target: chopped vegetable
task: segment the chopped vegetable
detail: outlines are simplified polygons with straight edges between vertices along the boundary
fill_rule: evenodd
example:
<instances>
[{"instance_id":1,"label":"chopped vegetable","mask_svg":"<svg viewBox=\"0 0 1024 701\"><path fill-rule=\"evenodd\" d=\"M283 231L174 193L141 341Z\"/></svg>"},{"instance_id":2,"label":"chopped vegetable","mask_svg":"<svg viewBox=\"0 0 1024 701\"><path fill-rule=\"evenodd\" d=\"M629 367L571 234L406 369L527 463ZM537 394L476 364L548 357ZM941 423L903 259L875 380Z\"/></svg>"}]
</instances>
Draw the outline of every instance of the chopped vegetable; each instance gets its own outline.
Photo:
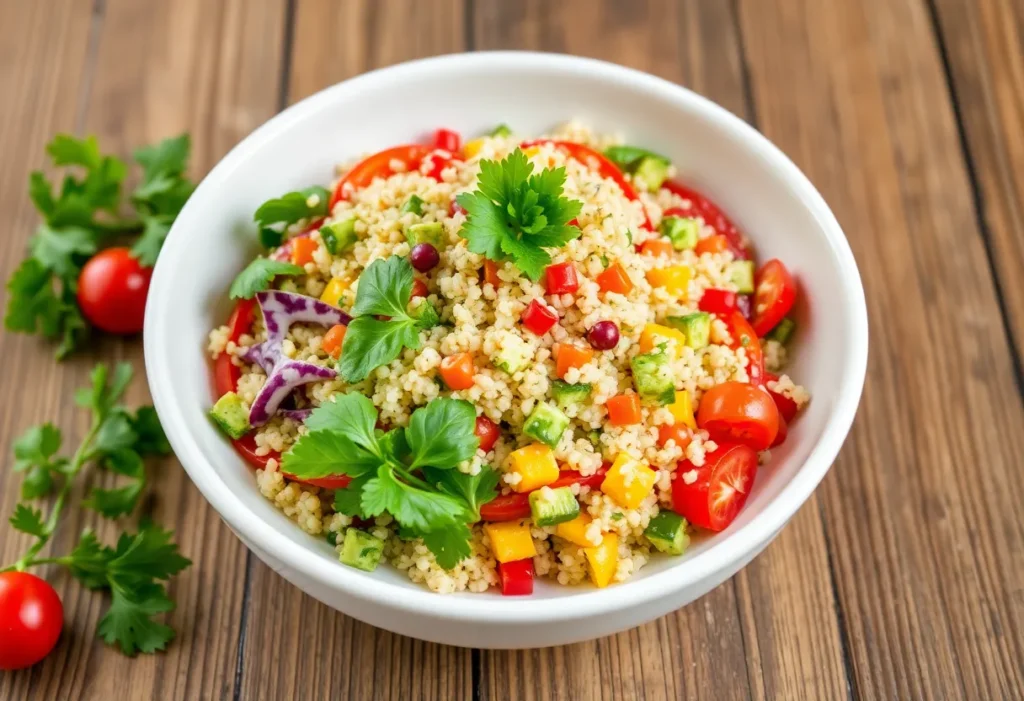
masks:
<instances>
[{"instance_id":1,"label":"chopped vegetable","mask_svg":"<svg viewBox=\"0 0 1024 701\"><path fill-rule=\"evenodd\" d=\"M484 137L469 140L465 145L463 149L463 154L467 159L471 159L478 155L483 146L485 140Z\"/></svg>"},{"instance_id":2,"label":"chopped vegetable","mask_svg":"<svg viewBox=\"0 0 1024 701\"><path fill-rule=\"evenodd\" d=\"M581 202L562 197L566 169L544 170L532 176L534 166L518 148L501 162L486 160L480 162L481 169L477 191L458 195L457 201L467 212L467 219L461 230L470 250L494 261L510 260L532 280L539 280L545 267L552 261L545 248L558 248L581 235L580 228L567 224L579 214Z\"/></svg>"},{"instance_id":3,"label":"chopped vegetable","mask_svg":"<svg viewBox=\"0 0 1024 701\"><path fill-rule=\"evenodd\" d=\"M687 522L681 517L672 511L660 511L649 523L644 532L646 537L659 551L674 555L682 555L689 543L689 538L686 532Z\"/></svg>"},{"instance_id":4,"label":"chopped vegetable","mask_svg":"<svg viewBox=\"0 0 1024 701\"><path fill-rule=\"evenodd\" d=\"M487 417L483 415L476 417L474 433L478 438L480 443L479 448L485 453L490 452L493 448L500 436L500 427Z\"/></svg>"},{"instance_id":5,"label":"chopped vegetable","mask_svg":"<svg viewBox=\"0 0 1024 701\"><path fill-rule=\"evenodd\" d=\"M383 554L384 542L370 534L355 528L348 528L345 533L341 551L339 555L340 562L355 568L370 572L375 570Z\"/></svg>"},{"instance_id":6,"label":"chopped vegetable","mask_svg":"<svg viewBox=\"0 0 1024 701\"><path fill-rule=\"evenodd\" d=\"M592 522L592 518L587 512L580 512L574 519L557 524L555 535L581 547L590 547L594 545L587 537L587 532Z\"/></svg>"},{"instance_id":7,"label":"chopped vegetable","mask_svg":"<svg viewBox=\"0 0 1024 701\"><path fill-rule=\"evenodd\" d=\"M414 193L408 199L400 210L403 213L412 213L422 217L424 200Z\"/></svg>"},{"instance_id":8,"label":"chopped vegetable","mask_svg":"<svg viewBox=\"0 0 1024 701\"><path fill-rule=\"evenodd\" d=\"M569 418L558 409L544 402L538 402L525 422L522 429L523 433L553 448L557 447L562 435L569 424Z\"/></svg>"},{"instance_id":9,"label":"chopped vegetable","mask_svg":"<svg viewBox=\"0 0 1024 701\"><path fill-rule=\"evenodd\" d=\"M295 239L292 243L290 258L292 264L302 267L314 261L313 256L319 245L312 239L307 237L303 238Z\"/></svg>"},{"instance_id":10,"label":"chopped vegetable","mask_svg":"<svg viewBox=\"0 0 1024 701\"><path fill-rule=\"evenodd\" d=\"M639 342L639 348L642 353L649 353L664 344L668 352L674 357L679 357L681 348L687 344L686 334L677 329L657 324L649 323L644 326Z\"/></svg>"},{"instance_id":11,"label":"chopped vegetable","mask_svg":"<svg viewBox=\"0 0 1024 701\"><path fill-rule=\"evenodd\" d=\"M422 145L404 145L387 149L370 156L357 164L344 176L337 183L330 199L328 211L333 210L336 203L349 196L354 191L365 187L378 177L386 177L393 174L392 163L401 163L405 171L418 170L420 163L434 150L432 146Z\"/></svg>"},{"instance_id":12,"label":"chopped vegetable","mask_svg":"<svg viewBox=\"0 0 1024 701\"><path fill-rule=\"evenodd\" d=\"M656 238L647 240L640 246L640 252L645 255L649 255L654 257L663 256L670 256L675 250L671 241Z\"/></svg>"},{"instance_id":13,"label":"chopped vegetable","mask_svg":"<svg viewBox=\"0 0 1024 701\"><path fill-rule=\"evenodd\" d=\"M677 298L681 298L686 295L689 283L692 276L692 269L685 265L678 265L648 270L645 277L653 287L661 287Z\"/></svg>"},{"instance_id":14,"label":"chopped vegetable","mask_svg":"<svg viewBox=\"0 0 1024 701\"><path fill-rule=\"evenodd\" d=\"M533 521L536 526L541 527L553 526L576 518L580 512L579 504L569 485L554 489L547 487L543 487L530 493L529 500Z\"/></svg>"},{"instance_id":15,"label":"chopped vegetable","mask_svg":"<svg viewBox=\"0 0 1024 701\"><path fill-rule=\"evenodd\" d=\"M675 214L669 212L680 212L680 210L669 210L662 219L659 228L661 234L670 240L674 249L680 251L693 249L697 245L700 226L698 222L692 218Z\"/></svg>"},{"instance_id":16,"label":"chopped vegetable","mask_svg":"<svg viewBox=\"0 0 1024 701\"><path fill-rule=\"evenodd\" d=\"M534 575L534 570L532 557L517 561L499 563L499 576L502 595L508 596L519 595L529 595L533 593Z\"/></svg>"},{"instance_id":17,"label":"chopped vegetable","mask_svg":"<svg viewBox=\"0 0 1024 701\"><path fill-rule=\"evenodd\" d=\"M408 243L412 246L423 243L427 243L432 245L436 248L443 247L444 241L444 232L443 225L439 222L422 222L407 227L405 233Z\"/></svg>"},{"instance_id":18,"label":"chopped vegetable","mask_svg":"<svg viewBox=\"0 0 1024 701\"><path fill-rule=\"evenodd\" d=\"M635 394L623 394L612 397L607 401L606 406L609 416L609 422L614 426L622 426L640 423L642 418L640 400L639 396Z\"/></svg>"},{"instance_id":19,"label":"chopped vegetable","mask_svg":"<svg viewBox=\"0 0 1024 701\"><path fill-rule=\"evenodd\" d=\"M712 288L708 288L703 293L701 298L698 303L698 308L704 312L725 315L737 311L737 295L735 292Z\"/></svg>"},{"instance_id":20,"label":"chopped vegetable","mask_svg":"<svg viewBox=\"0 0 1024 701\"><path fill-rule=\"evenodd\" d=\"M509 458L510 470L520 476L521 480L511 485L513 490L520 493L529 492L552 483L559 478L559 470L551 448L546 445L538 443L529 445L512 452Z\"/></svg>"},{"instance_id":21,"label":"chopped vegetable","mask_svg":"<svg viewBox=\"0 0 1024 701\"><path fill-rule=\"evenodd\" d=\"M688 390L677 390L675 401L667 407L676 422L684 424L692 429L696 429L697 425L693 414L691 398L690 394Z\"/></svg>"},{"instance_id":22,"label":"chopped vegetable","mask_svg":"<svg viewBox=\"0 0 1024 701\"><path fill-rule=\"evenodd\" d=\"M758 337L763 337L784 320L785 315L789 313L796 299L797 291L796 282L784 264L776 258L766 262L756 273L756 291L754 303L754 317L752 323L753 328Z\"/></svg>"},{"instance_id":23,"label":"chopped vegetable","mask_svg":"<svg viewBox=\"0 0 1024 701\"><path fill-rule=\"evenodd\" d=\"M461 137L458 133L448 129L440 128L435 131L433 139L433 143L437 148L442 149L454 154L459 152L461 145Z\"/></svg>"},{"instance_id":24,"label":"chopped vegetable","mask_svg":"<svg viewBox=\"0 0 1024 701\"><path fill-rule=\"evenodd\" d=\"M484 283L493 285L496 288L502 283L498 275L498 264L490 260L484 260Z\"/></svg>"},{"instance_id":25,"label":"chopped vegetable","mask_svg":"<svg viewBox=\"0 0 1024 701\"><path fill-rule=\"evenodd\" d=\"M490 540L492 553L500 563L507 563L534 557L537 553L530 531L530 527L520 522L510 522L485 523L483 527L486 534Z\"/></svg>"},{"instance_id":26,"label":"chopped vegetable","mask_svg":"<svg viewBox=\"0 0 1024 701\"><path fill-rule=\"evenodd\" d=\"M636 172L645 158L662 163L667 167L669 159L653 151L640 147L625 145L614 145L607 147L604 151L605 156L623 170L632 173ZM656 186L650 189L657 189Z\"/></svg>"},{"instance_id":27,"label":"chopped vegetable","mask_svg":"<svg viewBox=\"0 0 1024 701\"><path fill-rule=\"evenodd\" d=\"M756 478L758 460L756 451L745 445L725 443L706 456L704 465L698 468L693 466L687 461L681 462L673 474L671 491L673 510L694 525L714 531L721 531L731 523L744 505Z\"/></svg>"},{"instance_id":28,"label":"chopped vegetable","mask_svg":"<svg viewBox=\"0 0 1024 701\"><path fill-rule=\"evenodd\" d=\"M332 278L327 284L320 296L320 300L332 306L336 307L340 306L340 301L343 294L349 288L350 283L347 279L341 278Z\"/></svg>"},{"instance_id":29,"label":"chopped vegetable","mask_svg":"<svg viewBox=\"0 0 1024 701\"><path fill-rule=\"evenodd\" d=\"M669 173L669 163L665 160L659 157L651 157L649 156L642 159L637 166L633 175L633 182L643 189L650 192L656 192L667 178Z\"/></svg>"},{"instance_id":30,"label":"chopped vegetable","mask_svg":"<svg viewBox=\"0 0 1024 701\"><path fill-rule=\"evenodd\" d=\"M789 341L796 328L796 324L790 317L785 317L770 331L764 337L775 341L785 346Z\"/></svg>"},{"instance_id":31,"label":"chopped vegetable","mask_svg":"<svg viewBox=\"0 0 1024 701\"><path fill-rule=\"evenodd\" d=\"M627 295L634 287L625 269L618 261L609 266L597 276L596 281L602 292L608 292L618 294Z\"/></svg>"},{"instance_id":32,"label":"chopped vegetable","mask_svg":"<svg viewBox=\"0 0 1024 701\"><path fill-rule=\"evenodd\" d=\"M606 475L599 489L622 507L628 509L636 509L652 491L657 478L657 473L646 464L635 459L624 453L619 453Z\"/></svg>"},{"instance_id":33,"label":"chopped vegetable","mask_svg":"<svg viewBox=\"0 0 1024 701\"><path fill-rule=\"evenodd\" d=\"M249 419L249 412L242 399L234 392L227 392L217 401L209 411L209 415L225 434L232 438L240 438L251 430Z\"/></svg>"},{"instance_id":34,"label":"chopped vegetable","mask_svg":"<svg viewBox=\"0 0 1024 701\"><path fill-rule=\"evenodd\" d=\"M700 193L679 183L670 180L663 183L662 188L667 190L690 202L690 215L702 218L705 226L710 226L717 234L725 236L728 242L728 247L737 259L749 259L751 255L746 240L736 227L715 203Z\"/></svg>"},{"instance_id":35,"label":"chopped vegetable","mask_svg":"<svg viewBox=\"0 0 1024 701\"><path fill-rule=\"evenodd\" d=\"M754 292L754 265L752 261L744 260L742 261L734 261L727 264L726 272L729 276L731 282L736 285L737 291L741 294L749 294Z\"/></svg>"},{"instance_id":36,"label":"chopped vegetable","mask_svg":"<svg viewBox=\"0 0 1024 701\"><path fill-rule=\"evenodd\" d=\"M503 123L498 125L491 131L489 135L493 137L498 137L505 138L511 136L513 132L510 127L506 124Z\"/></svg>"},{"instance_id":37,"label":"chopped vegetable","mask_svg":"<svg viewBox=\"0 0 1024 701\"><path fill-rule=\"evenodd\" d=\"M675 379L672 371L669 353L660 350L635 356L631 361L631 367L635 386L639 395L643 399L661 404L672 404L675 400Z\"/></svg>"},{"instance_id":38,"label":"chopped vegetable","mask_svg":"<svg viewBox=\"0 0 1024 701\"><path fill-rule=\"evenodd\" d=\"M356 220L354 217L322 226L319 231L321 238L328 252L334 255L339 255L345 252L355 244L358 238L355 228Z\"/></svg>"},{"instance_id":39,"label":"chopped vegetable","mask_svg":"<svg viewBox=\"0 0 1024 701\"><path fill-rule=\"evenodd\" d=\"M542 336L554 326L558 319L557 315L548 307L536 299L531 301L523 313L521 320L525 328L536 335Z\"/></svg>"},{"instance_id":40,"label":"chopped vegetable","mask_svg":"<svg viewBox=\"0 0 1024 701\"><path fill-rule=\"evenodd\" d=\"M569 294L574 293L579 289L579 285L576 268L572 262L559 263L561 264L550 265L545 269L546 281L546 290L548 294L553 295Z\"/></svg>"},{"instance_id":41,"label":"chopped vegetable","mask_svg":"<svg viewBox=\"0 0 1024 701\"><path fill-rule=\"evenodd\" d=\"M480 512L483 519L489 521L504 521L528 518L531 514L528 498L530 493L515 493L498 497L481 507ZM555 489L565 486L579 485L580 488L596 489L603 480L607 471L607 467L601 467L593 474L585 476L574 470L561 470L557 479L546 486Z\"/></svg>"},{"instance_id":42,"label":"chopped vegetable","mask_svg":"<svg viewBox=\"0 0 1024 701\"><path fill-rule=\"evenodd\" d=\"M343 340L347 330L347 326L343 324L337 324L330 328L324 336L321 343L321 348L326 354L335 359L340 358Z\"/></svg>"},{"instance_id":43,"label":"chopped vegetable","mask_svg":"<svg viewBox=\"0 0 1024 701\"><path fill-rule=\"evenodd\" d=\"M671 424L663 424L658 427L658 446L664 448L670 440L675 442L676 446L685 451L685 450L692 440L692 433L690 428L681 422Z\"/></svg>"},{"instance_id":44,"label":"chopped vegetable","mask_svg":"<svg viewBox=\"0 0 1024 701\"><path fill-rule=\"evenodd\" d=\"M711 236L700 239L697 243L694 250L697 255L712 254L722 253L729 250L729 242L726 236L720 234L716 234Z\"/></svg>"},{"instance_id":45,"label":"chopped vegetable","mask_svg":"<svg viewBox=\"0 0 1024 701\"><path fill-rule=\"evenodd\" d=\"M776 437L780 418L776 403L766 391L747 383L730 381L716 385L706 390L700 401L697 416L697 425L708 432L711 438L719 443L728 442L742 443L758 451L768 449Z\"/></svg>"},{"instance_id":46,"label":"chopped vegetable","mask_svg":"<svg viewBox=\"0 0 1024 701\"><path fill-rule=\"evenodd\" d=\"M577 369L581 368L592 360L594 353L590 348L582 348L569 344L555 344L554 351L556 363L556 373L558 377L564 379L570 369L576 368Z\"/></svg>"},{"instance_id":47,"label":"chopped vegetable","mask_svg":"<svg viewBox=\"0 0 1024 701\"><path fill-rule=\"evenodd\" d=\"M582 548L586 561L588 575L596 587L603 588L609 585L617 570L619 558L618 553L618 543L619 539L616 533L605 533L601 545Z\"/></svg>"},{"instance_id":48,"label":"chopped vegetable","mask_svg":"<svg viewBox=\"0 0 1024 701\"><path fill-rule=\"evenodd\" d=\"M696 312L682 316L669 316L666 321L668 325L683 332L685 339L685 345L695 349L701 349L708 345L710 341L711 318L708 312Z\"/></svg>"},{"instance_id":49,"label":"chopped vegetable","mask_svg":"<svg viewBox=\"0 0 1024 701\"><path fill-rule=\"evenodd\" d=\"M582 404L588 400L592 391L592 385L588 383L579 383L573 384L567 383L561 380L554 380L551 385L551 392L556 404L560 409L564 410L569 406Z\"/></svg>"},{"instance_id":50,"label":"chopped vegetable","mask_svg":"<svg viewBox=\"0 0 1024 701\"><path fill-rule=\"evenodd\" d=\"M440 366L440 374L447 387L453 390L465 390L471 388L474 382L475 367L470 353L464 352L444 358Z\"/></svg>"}]
</instances>

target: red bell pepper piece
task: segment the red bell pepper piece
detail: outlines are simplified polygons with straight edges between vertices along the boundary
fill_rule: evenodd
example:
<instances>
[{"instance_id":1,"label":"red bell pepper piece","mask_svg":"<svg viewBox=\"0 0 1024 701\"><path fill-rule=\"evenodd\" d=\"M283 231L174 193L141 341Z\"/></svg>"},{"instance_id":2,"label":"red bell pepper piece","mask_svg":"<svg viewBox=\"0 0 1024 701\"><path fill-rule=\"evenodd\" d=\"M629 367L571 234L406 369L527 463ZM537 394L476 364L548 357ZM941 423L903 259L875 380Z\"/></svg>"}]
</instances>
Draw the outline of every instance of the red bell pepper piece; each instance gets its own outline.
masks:
<instances>
[{"instance_id":1,"label":"red bell pepper piece","mask_svg":"<svg viewBox=\"0 0 1024 701\"><path fill-rule=\"evenodd\" d=\"M735 292L714 288L708 288L703 293L701 298L698 303L698 306L701 311L724 315L737 311L737 295Z\"/></svg>"},{"instance_id":2,"label":"red bell pepper piece","mask_svg":"<svg viewBox=\"0 0 1024 701\"><path fill-rule=\"evenodd\" d=\"M499 563L500 584L502 594L506 596L523 595L529 595L533 593L534 577L534 570L532 557L521 560L503 563Z\"/></svg>"},{"instance_id":3,"label":"red bell pepper piece","mask_svg":"<svg viewBox=\"0 0 1024 701\"><path fill-rule=\"evenodd\" d=\"M522 315L521 320L525 328L538 336L542 336L554 326L558 318L556 314L537 300L532 300Z\"/></svg>"},{"instance_id":4,"label":"red bell pepper piece","mask_svg":"<svg viewBox=\"0 0 1024 701\"><path fill-rule=\"evenodd\" d=\"M436 130L434 134L433 143L436 148L445 150L453 154L457 154L460 150L461 146L461 136L456 132L445 128L441 128Z\"/></svg>"},{"instance_id":5,"label":"red bell pepper piece","mask_svg":"<svg viewBox=\"0 0 1024 701\"><path fill-rule=\"evenodd\" d=\"M546 289L548 294L557 295L576 292L579 288L579 283L575 266L572 261L548 266L545 271L546 281Z\"/></svg>"}]
</instances>

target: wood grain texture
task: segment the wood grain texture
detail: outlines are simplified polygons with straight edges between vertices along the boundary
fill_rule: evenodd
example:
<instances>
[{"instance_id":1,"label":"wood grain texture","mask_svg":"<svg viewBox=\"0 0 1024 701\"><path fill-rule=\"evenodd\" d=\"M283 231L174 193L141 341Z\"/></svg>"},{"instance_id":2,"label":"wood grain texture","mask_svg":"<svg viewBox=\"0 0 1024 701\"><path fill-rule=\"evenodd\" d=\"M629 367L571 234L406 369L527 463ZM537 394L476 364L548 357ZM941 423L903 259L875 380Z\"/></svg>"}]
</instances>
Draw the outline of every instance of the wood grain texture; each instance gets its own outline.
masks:
<instances>
[{"instance_id":1,"label":"wood grain texture","mask_svg":"<svg viewBox=\"0 0 1024 701\"><path fill-rule=\"evenodd\" d=\"M473 676L471 651L400 637L351 619L307 596L254 558L251 567L251 589L238 692L241 699L409 699L472 699ZM413 0L363 0L339 4L326 0L297 0L295 7L290 79L284 90L291 102L358 73L414 58L458 51L464 48L463 6L460 0L444 0L426 3Z\"/></svg>"},{"instance_id":2,"label":"wood grain texture","mask_svg":"<svg viewBox=\"0 0 1024 701\"><path fill-rule=\"evenodd\" d=\"M23 12L31 15L0 19L0 25L22 29L5 35L3 86L18 111L5 111L3 152L12 157L0 187L5 210L18 213L4 242L3 275L21 259L26 239L38 221L25 194L24 176L44 161L43 143L57 131L97 134L103 149L127 157L133 148L186 130L193 135L193 173L200 176L243 135L267 119L276 110L277 86L261 80L281 69L279 48L283 37L284 1L252 5L236 0L210 4L196 0L180 0L172 4L112 0L95 4L49 1L36 3L4 3L0 13ZM196 564L173 581L169 591L179 606L168 621L179 633L166 654L128 659L95 638L95 627L106 605L104 596L85 592L64 577L55 580L65 605L66 630L57 651L41 665L27 672L0 675L0 698L67 698L223 698L232 695L242 606L245 550L193 486L174 458L150 465L149 507L156 522L174 529L181 548ZM125 401L131 406L147 401L140 340L103 340L94 348L58 366L51 359L52 350L35 339L3 334L0 345L9 360L4 403L21 411L6 413L0 433L0 451L9 456L11 440L27 426L47 419L62 427L71 450L83 433L85 417L68 399L97 359L130 359L138 372ZM56 553L70 549L82 527L91 525L110 541L116 534L116 527L73 509L51 547ZM3 511L5 521L17 495L17 480L4 474ZM22 540L5 534L3 560L8 561L25 546ZM31 393L13 378L28 376L37 381ZM6 59L8 51L16 55L15 71Z\"/></svg>"},{"instance_id":3,"label":"wood grain texture","mask_svg":"<svg viewBox=\"0 0 1024 701\"><path fill-rule=\"evenodd\" d=\"M764 554L735 578L692 605L634 631L566 648L517 653L483 651L480 657L483 698L698 698L713 690L716 698L841 698L847 691L842 645L822 525L816 500L812 499ZM539 1L515 3L487 0L474 4L474 49L529 48L594 56L651 72L696 90L749 120L753 117L744 90L743 61L733 6L714 0L649 1L636 3L575 1L552 4Z\"/></svg>"},{"instance_id":4,"label":"wood grain texture","mask_svg":"<svg viewBox=\"0 0 1024 701\"><path fill-rule=\"evenodd\" d=\"M754 98L762 129L802 166L830 202L851 240L868 295L872 356L859 420L820 496L851 654L855 695L865 698L1018 698L1022 697L1021 594L1024 535L1019 517L1022 408L1000 312L972 202L969 182L927 9L919 0L869 0L859 3L744 0L739 6Z\"/></svg>"},{"instance_id":5,"label":"wood grain texture","mask_svg":"<svg viewBox=\"0 0 1024 701\"><path fill-rule=\"evenodd\" d=\"M978 0L974 3L951 0L929 0L937 18L940 43L953 85L953 95L968 149L968 163L973 166L974 185L989 244L989 256L997 275L999 289L1017 354L1017 382L1022 383L1020 358L1024 357L1024 277L1019 273L1024 267L1024 102L1024 4L1019 0Z\"/></svg>"}]
</instances>

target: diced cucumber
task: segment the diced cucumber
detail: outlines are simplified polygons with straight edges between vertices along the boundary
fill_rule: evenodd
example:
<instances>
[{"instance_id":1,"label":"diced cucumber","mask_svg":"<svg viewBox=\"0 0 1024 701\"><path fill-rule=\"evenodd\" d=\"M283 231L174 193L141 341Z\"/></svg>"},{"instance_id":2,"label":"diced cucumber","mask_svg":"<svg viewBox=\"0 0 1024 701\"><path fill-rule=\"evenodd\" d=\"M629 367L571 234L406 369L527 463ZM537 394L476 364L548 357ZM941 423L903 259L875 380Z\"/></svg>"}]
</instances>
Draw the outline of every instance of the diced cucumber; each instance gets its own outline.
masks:
<instances>
[{"instance_id":1,"label":"diced cucumber","mask_svg":"<svg viewBox=\"0 0 1024 701\"><path fill-rule=\"evenodd\" d=\"M675 399L675 379L670 366L670 360L668 355L663 349L635 356L631 362L632 373L637 392L641 398L664 405L673 403Z\"/></svg>"},{"instance_id":2,"label":"diced cucumber","mask_svg":"<svg viewBox=\"0 0 1024 701\"><path fill-rule=\"evenodd\" d=\"M554 380L550 390L557 406L563 410L570 405L583 403L589 398L592 390L592 385L588 383L580 383L572 384L559 380Z\"/></svg>"},{"instance_id":3,"label":"diced cucumber","mask_svg":"<svg viewBox=\"0 0 1024 701\"><path fill-rule=\"evenodd\" d=\"M250 431L249 412L242 399L234 392L228 392L221 396L209 411L209 416L225 434L234 439L240 438Z\"/></svg>"},{"instance_id":4,"label":"diced cucumber","mask_svg":"<svg viewBox=\"0 0 1024 701\"><path fill-rule=\"evenodd\" d=\"M697 312L683 316L669 316L666 321L667 325L683 332L686 337L686 345L695 349L700 349L708 345L710 337L711 315L705 312Z\"/></svg>"},{"instance_id":5,"label":"diced cucumber","mask_svg":"<svg viewBox=\"0 0 1024 701\"><path fill-rule=\"evenodd\" d=\"M410 196L410 197L402 207L401 212L406 213L411 213L422 216L423 212L422 208L424 201L418 196L414 194Z\"/></svg>"},{"instance_id":6,"label":"diced cucumber","mask_svg":"<svg viewBox=\"0 0 1024 701\"><path fill-rule=\"evenodd\" d=\"M737 287L737 291L742 294L750 294L754 292L754 265L753 261L742 260L740 261L734 261L729 263L726 270L730 279Z\"/></svg>"},{"instance_id":7,"label":"diced cucumber","mask_svg":"<svg viewBox=\"0 0 1024 701\"><path fill-rule=\"evenodd\" d=\"M596 450L600 451L601 447L600 437L602 432L599 430L592 430L587 433L587 438L592 445Z\"/></svg>"},{"instance_id":8,"label":"diced cucumber","mask_svg":"<svg viewBox=\"0 0 1024 701\"><path fill-rule=\"evenodd\" d=\"M552 526L575 519L579 514L580 510L578 502L569 485L557 488L543 487L534 491L529 494L529 503L534 524L539 527Z\"/></svg>"},{"instance_id":9,"label":"diced cucumber","mask_svg":"<svg viewBox=\"0 0 1024 701\"><path fill-rule=\"evenodd\" d=\"M355 528L350 528L346 530L339 558L341 563L366 571L372 572L377 567L383 553L384 541L370 534Z\"/></svg>"},{"instance_id":10,"label":"diced cucumber","mask_svg":"<svg viewBox=\"0 0 1024 701\"><path fill-rule=\"evenodd\" d=\"M667 167L669 159L648 149L629 145L614 145L606 148L603 153L607 158L624 170L632 173L637 171L645 158L663 162Z\"/></svg>"},{"instance_id":11,"label":"diced cucumber","mask_svg":"<svg viewBox=\"0 0 1024 701\"><path fill-rule=\"evenodd\" d=\"M557 408L546 403L538 403L524 424L523 433L553 448L557 446L563 433L570 423L569 418Z\"/></svg>"},{"instance_id":12,"label":"diced cucumber","mask_svg":"<svg viewBox=\"0 0 1024 701\"><path fill-rule=\"evenodd\" d=\"M320 230L320 234L326 248L333 255L341 254L351 247L357 240L355 228L356 218L350 218L348 219L323 226Z\"/></svg>"},{"instance_id":13,"label":"diced cucumber","mask_svg":"<svg viewBox=\"0 0 1024 701\"><path fill-rule=\"evenodd\" d=\"M421 243L429 243L440 249L442 246L444 231L441 222L423 222L409 226L406 230L406 237L411 247Z\"/></svg>"},{"instance_id":14,"label":"diced cucumber","mask_svg":"<svg viewBox=\"0 0 1024 701\"><path fill-rule=\"evenodd\" d=\"M527 366L531 358L530 347L519 338L511 335L504 338L502 347L491 357L492 363L498 368L511 375L521 370Z\"/></svg>"},{"instance_id":15,"label":"diced cucumber","mask_svg":"<svg viewBox=\"0 0 1024 701\"><path fill-rule=\"evenodd\" d=\"M695 219L686 217L669 216L662 219L659 225L660 233L671 240L674 249L680 251L693 249L698 242L699 224Z\"/></svg>"},{"instance_id":16,"label":"diced cucumber","mask_svg":"<svg viewBox=\"0 0 1024 701\"><path fill-rule=\"evenodd\" d=\"M679 555L683 553L689 544L689 538L686 532L688 522L673 511L660 511L649 523L644 534L654 547L663 552L674 555Z\"/></svg>"},{"instance_id":17,"label":"diced cucumber","mask_svg":"<svg viewBox=\"0 0 1024 701\"><path fill-rule=\"evenodd\" d=\"M497 126L491 131L489 135L493 137L507 137L511 135L512 131L510 127L506 124L502 123Z\"/></svg>"},{"instance_id":18,"label":"diced cucumber","mask_svg":"<svg viewBox=\"0 0 1024 701\"><path fill-rule=\"evenodd\" d=\"M765 336L770 340L774 340L784 345L789 341L796 328L796 324L790 317L785 317Z\"/></svg>"},{"instance_id":19,"label":"diced cucumber","mask_svg":"<svg viewBox=\"0 0 1024 701\"><path fill-rule=\"evenodd\" d=\"M659 189L668 176L669 162L662 158L655 156L644 156L639 162L637 166L633 177L635 182L644 189L650 192L654 192Z\"/></svg>"}]
</instances>

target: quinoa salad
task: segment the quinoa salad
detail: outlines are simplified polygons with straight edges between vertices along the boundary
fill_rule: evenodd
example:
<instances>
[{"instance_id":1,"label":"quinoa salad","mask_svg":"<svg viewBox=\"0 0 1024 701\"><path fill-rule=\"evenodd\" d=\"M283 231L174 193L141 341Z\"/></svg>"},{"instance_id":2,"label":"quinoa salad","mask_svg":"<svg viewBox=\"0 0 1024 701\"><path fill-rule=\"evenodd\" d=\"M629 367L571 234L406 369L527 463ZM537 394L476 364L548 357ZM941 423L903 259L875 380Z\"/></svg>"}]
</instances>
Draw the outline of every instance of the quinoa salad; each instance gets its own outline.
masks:
<instances>
[{"instance_id":1,"label":"quinoa salad","mask_svg":"<svg viewBox=\"0 0 1024 701\"><path fill-rule=\"evenodd\" d=\"M530 594L539 576L561 585L605 586L627 580L652 558L681 556L695 534L725 530L743 507L759 470L771 470L770 448L780 444L809 395L783 372L795 325L789 315L798 294L794 277L777 258L756 265L750 241L713 202L690 187L666 157L572 122L540 137L516 135L506 125L466 142L451 130L439 129L427 143L397 146L341 166L330 189L316 185L265 202L254 215L263 252L230 285L234 311L209 337L216 397L209 416L252 466L259 491L309 535L328 540L343 564L371 572L384 561L436 592L499 590L504 595Z\"/></svg>"}]
</instances>

